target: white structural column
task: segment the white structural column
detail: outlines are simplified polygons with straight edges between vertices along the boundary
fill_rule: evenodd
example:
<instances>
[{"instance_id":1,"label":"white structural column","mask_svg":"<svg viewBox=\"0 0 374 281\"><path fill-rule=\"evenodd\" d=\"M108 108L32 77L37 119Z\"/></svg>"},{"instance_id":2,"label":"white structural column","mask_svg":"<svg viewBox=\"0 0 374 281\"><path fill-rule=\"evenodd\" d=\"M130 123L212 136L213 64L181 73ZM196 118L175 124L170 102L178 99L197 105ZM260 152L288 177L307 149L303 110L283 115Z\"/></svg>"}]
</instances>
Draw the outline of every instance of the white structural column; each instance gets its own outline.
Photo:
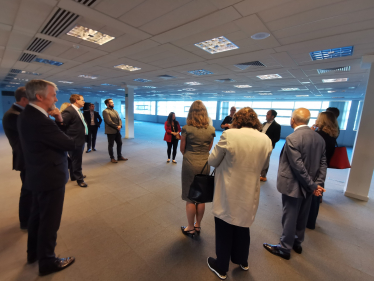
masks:
<instances>
[{"instance_id":1,"label":"white structural column","mask_svg":"<svg viewBox=\"0 0 374 281\"><path fill-rule=\"evenodd\" d=\"M363 58L363 62L369 62L371 66L365 98L362 111L361 120L358 129L352 155L351 168L348 175L347 184L345 192L345 196L346 196L366 201L370 198L368 196L373 174L374 166L374 126L373 128L374 112L373 108L374 104L374 56L368 56Z\"/></svg>"},{"instance_id":2,"label":"white structural column","mask_svg":"<svg viewBox=\"0 0 374 281\"><path fill-rule=\"evenodd\" d=\"M134 88L131 88L133 87L127 85L127 86L123 87L125 88L125 116L126 114L125 121L125 138L130 139L130 138L134 138Z\"/></svg>"}]
</instances>

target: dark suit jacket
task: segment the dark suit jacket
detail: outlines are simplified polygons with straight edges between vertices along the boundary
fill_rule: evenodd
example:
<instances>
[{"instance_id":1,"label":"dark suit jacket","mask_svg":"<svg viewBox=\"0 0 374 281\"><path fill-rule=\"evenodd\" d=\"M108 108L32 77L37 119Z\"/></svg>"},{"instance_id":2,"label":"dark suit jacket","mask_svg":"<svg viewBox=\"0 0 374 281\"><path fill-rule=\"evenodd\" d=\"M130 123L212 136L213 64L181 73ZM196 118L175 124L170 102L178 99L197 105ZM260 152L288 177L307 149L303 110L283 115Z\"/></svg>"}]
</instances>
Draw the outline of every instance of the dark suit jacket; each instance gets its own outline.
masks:
<instances>
[{"instance_id":1,"label":"dark suit jacket","mask_svg":"<svg viewBox=\"0 0 374 281\"><path fill-rule=\"evenodd\" d=\"M69 176L68 172L67 151L76 149L75 141L60 130L54 121L47 117L37 109L28 104L25 109L20 115L18 119L18 129L25 160L27 189L35 191L46 191L60 188L65 186Z\"/></svg>"},{"instance_id":2,"label":"dark suit jacket","mask_svg":"<svg viewBox=\"0 0 374 281\"><path fill-rule=\"evenodd\" d=\"M22 171L25 167L24 158L23 156L21 144L19 139L19 135L17 127L17 121L18 117L22 111L22 109L14 105L12 105L10 109L4 114L2 123L3 125L4 131L7 137L12 148L13 158L13 170Z\"/></svg>"},{"instance_id":3,"label":"dark suit jacket","mask_svg":"<svg viewBox=\"0 0 374 281\"><path fill-rule=\"evenodd\" d=\"M101 123L102 123L102 119L101 117L97 111L94 111L94 121L96 126L99 127L100 127ZM88 126L91 125L91 117L90 110L85 110L83 113L85 120Z\"/></svg>"},{"instance_id":4,"label":"dark suit jacket","mask_svg":"<svg viewBox=\"0 0 374 281\"><path fill-rule=\"evenodd\" d=\"M281 126L274 120L267 130L265 134L270 138L272 142L273 148L274 150L275 145L280 139L281 130ZM266 122L262 124L265 126Z\"/></svg>"},{"instance_id":5,"label":"dark suit jacket","mask_svg":"<svg viewBox=\"0 0 374 281\"><path fill-rule=\"evenodd\" d=\"M81 118L73 106L69 106L61 113L63 120L63 124L57 123L61 130L65 132L68 136L72 137L75 141L77 146L83 146L85 143L85 128L81 119Z\"/></svg>"},{"instance_id":6,"label":"dark suit jacket","mask_svg":"<svg viewBox=\"0 0 374 281\"><path fill-rule=\"evenodd\" d=\"M327 164L325 152L325 141L320 135L311 130L307 125L303 127L299 128L287 137L280 156L277 181L277 188L279 192L288 196L296 198L300 198L305 197L316 189L318 185L323 186L325 180L327 168Z\"/></svg>"}]
</instances>

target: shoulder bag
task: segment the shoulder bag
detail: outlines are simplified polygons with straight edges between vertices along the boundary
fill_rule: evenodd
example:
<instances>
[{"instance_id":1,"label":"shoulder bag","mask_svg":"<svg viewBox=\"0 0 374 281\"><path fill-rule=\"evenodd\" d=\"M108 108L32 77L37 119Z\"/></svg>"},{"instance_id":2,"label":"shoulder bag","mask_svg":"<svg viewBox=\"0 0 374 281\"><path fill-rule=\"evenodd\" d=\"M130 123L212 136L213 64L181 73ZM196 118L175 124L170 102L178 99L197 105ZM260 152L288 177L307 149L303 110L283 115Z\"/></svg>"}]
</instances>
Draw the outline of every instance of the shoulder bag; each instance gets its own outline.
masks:
<instances>
[{"instance_id":1,"label":"shoulder bag","mask_svg":"<svg viewBox=\"0 0 374 281\"><path fill-rule=\"evenodd\" d=\"M211 202L213 201L214 189L214 178L215 170L213 171L211 175L203 174L204 169L208 165L208 161L207 161L202 170L200 174L195 175L194 179L190 187L188 198L192 201L196 203L206 203Z\"/></svg>"},{"instance_id":2,"label":"shoulder bag","mask_svg":"<svg viewBox=\"0 0 374 281\"><path fill-rule=\"evenodd\" d=\"M347 150L346 147L338 147L338 146L337 142L336 145L334 153L332 157L328 166L328 168L339 169L344 169L351 168L350 162L348 156Z\"/></svg>"}]
</instances>

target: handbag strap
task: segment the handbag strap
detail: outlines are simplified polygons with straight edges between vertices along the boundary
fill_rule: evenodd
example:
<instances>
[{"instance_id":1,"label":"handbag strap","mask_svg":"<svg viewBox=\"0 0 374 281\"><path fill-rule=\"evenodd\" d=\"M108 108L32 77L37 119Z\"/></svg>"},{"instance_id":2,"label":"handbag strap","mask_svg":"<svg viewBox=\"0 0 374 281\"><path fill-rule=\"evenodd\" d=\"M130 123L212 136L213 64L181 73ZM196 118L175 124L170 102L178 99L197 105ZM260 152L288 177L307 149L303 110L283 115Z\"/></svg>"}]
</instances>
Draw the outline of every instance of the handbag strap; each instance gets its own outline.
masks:
<instances>
[{"instance_id":1,"label":"handbag strap","mask_svg":"<svg viewBox=\"0 0 374 281\"><path fill-rule=\"evenodd\" d=\"M208 162L209 161L207 161L204 166L200 174L203 174L203 172L205 169L206 166L207 168ZM214 169L211 175L212 176L214 176L216 169Z\"/></svg>"}]
</instances>

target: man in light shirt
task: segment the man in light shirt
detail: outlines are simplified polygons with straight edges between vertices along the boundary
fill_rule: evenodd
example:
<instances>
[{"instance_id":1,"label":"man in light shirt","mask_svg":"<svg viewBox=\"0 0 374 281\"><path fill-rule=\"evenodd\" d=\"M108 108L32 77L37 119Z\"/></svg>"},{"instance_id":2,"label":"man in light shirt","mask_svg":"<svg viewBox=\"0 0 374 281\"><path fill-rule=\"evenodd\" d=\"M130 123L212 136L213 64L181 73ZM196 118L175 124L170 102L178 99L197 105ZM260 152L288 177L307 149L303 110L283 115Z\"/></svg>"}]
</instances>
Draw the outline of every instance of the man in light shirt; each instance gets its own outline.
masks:
<instances>
[{"instance_id":1,"label":"man in light shirt","mask_svg":"<svg viewBox=\"0 0 374 281\"><path fill-rule=\"evenodd\" d=\"M274 110L269 110L267 113L266 118L267 122L263 123L262 133L264 133L269 137L272 142L273 150L274 148L276 143L279 141L281 132L281 126L274 120L278 113ZM261 171L260 180L264 182L268 180L266 178L269 167L270 160L270 156L265 164L264 169Z\"/></svg>"},{"instance_id":2,"label":"man in light shirt","mask_svg":"<svg viewBox=\"0 0 374 281\"><path fill-rule=\"evenodd\" d=\"M95 109L95 105L91 103L89 106L89 110L85 110L83 114L87 125L88 125L88 132L87 149L86 153L92 152L91 151L91 146L93 151L96 151L95 144L96 146L96 138L98 129L102 123L102 119L97 111L93 110Z\"/></svg>"},{"instance_id":3,"label":"man in light shirt","mask_svg":"<svg viewBox=\"0 0 374 281\"><path fill-rule=\"evenodd\" d=\"M76 142L77 146L75 150L69 151L69 156L71 160L70 176L72 181L76 181L80 187L88 187L84 180L85 177L82 172L82 161L83 153L85 145L85 136L88 135L88 127L82 114L80 110L84 105L85 103L83 96L76 94L72 94L70 97L70 101L72 105L68 107L61 113L64 122L58 122L58 124L63 131L69 136L73 138Z\"/></svg>"}]
</instances>

